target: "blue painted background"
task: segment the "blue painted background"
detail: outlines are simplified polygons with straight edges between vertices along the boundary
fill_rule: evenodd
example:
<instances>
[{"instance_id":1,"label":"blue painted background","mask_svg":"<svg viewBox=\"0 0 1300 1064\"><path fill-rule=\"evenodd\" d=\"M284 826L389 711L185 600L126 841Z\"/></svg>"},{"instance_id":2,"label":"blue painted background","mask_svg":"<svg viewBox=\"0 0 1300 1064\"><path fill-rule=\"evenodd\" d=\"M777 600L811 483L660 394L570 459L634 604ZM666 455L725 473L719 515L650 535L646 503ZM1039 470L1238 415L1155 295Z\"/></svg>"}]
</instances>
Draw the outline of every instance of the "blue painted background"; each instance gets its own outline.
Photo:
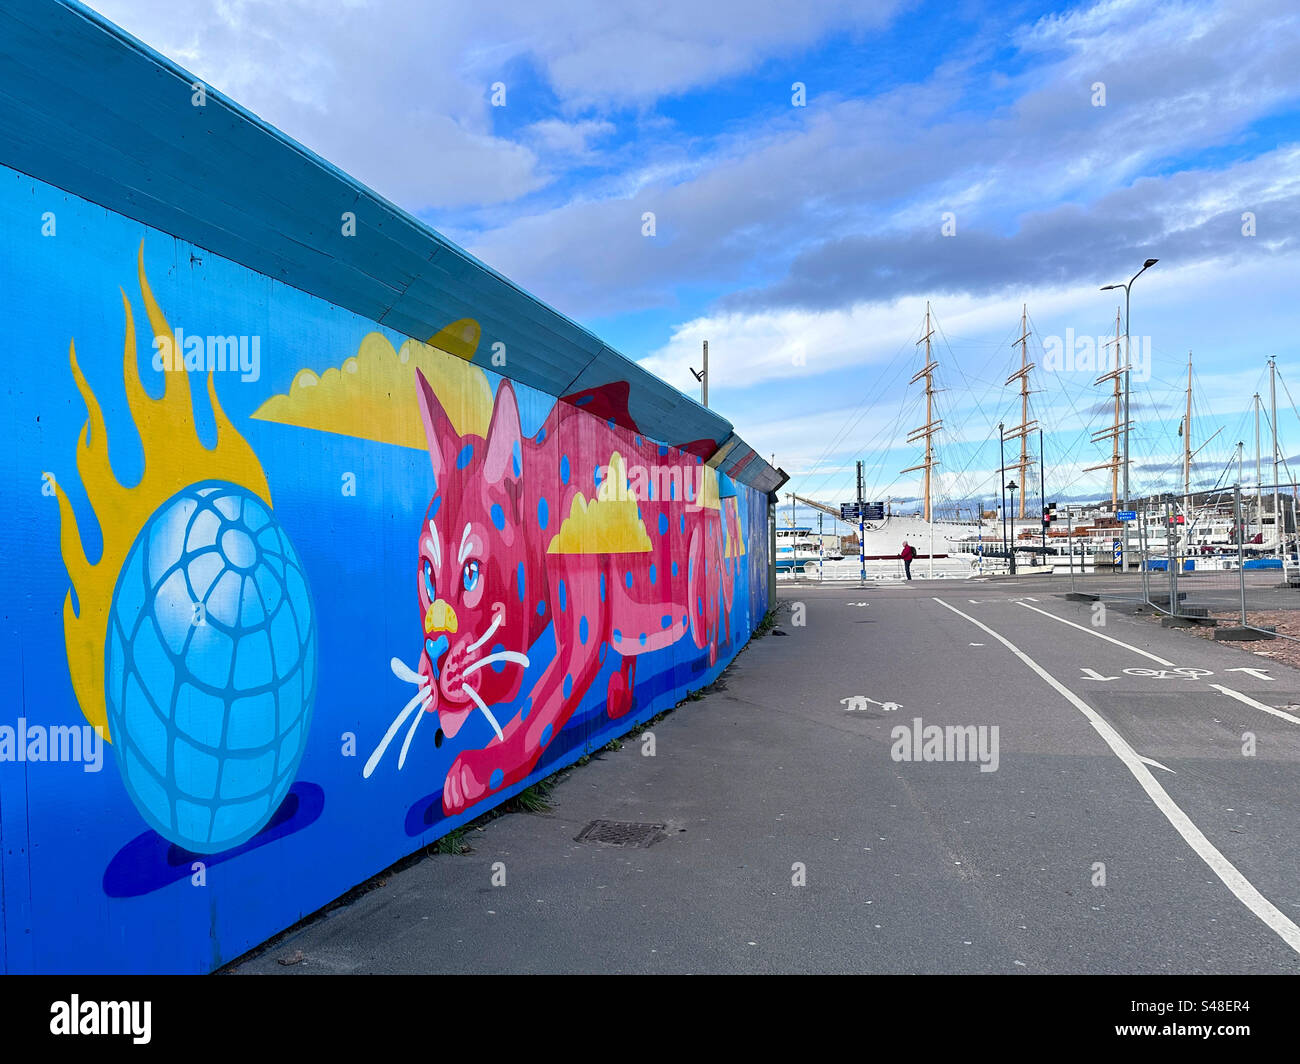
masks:
<instances>
[{"instance_id":1,"label":"blue painted background","mask_svg":"<svg viewBox=\"0 0 1300 1064\"><path fill-rule=\"evenodd\" d=\"M42 474L52 471L73 500L89 558L98 556L96 525L75 467L74 448L87 414L67 362L69 341L106 415L114 473L128 487L140 477L143 457L123 398L123 289L135 312L142 375L149 389L150 334L136 276L136 256L142 240L149 283L171 325L193 335L261 335L261 378L254 383L218 373L217 389L226 414L258 455L269 482L276 517L297 550L314 601L319 678L309 738L283 818L231 853L205 856L207 886L190 885L190 858L151 834L123 784L111 749L97 775L76 764L0 763L0 971L11 972L202 972L216 968L488 807L486 800L456 819L443 819L438 794L455 753L488 742L491 730L477 713L439 750L423 732L401 773L392 770L393 753L367 781L361 765L410 692L388 669L392 655L411 661L420 637L413 615L416 539L433 485L428 456L420 451L249 418L268 396L286 392L298 369L338 367L370 332L381 332L400 348L405 335L4 167L0 170L0 311L5 347L3 490L0 679L0 724L84 725L65 661L62 606L70 584L61 551L57 500L42 492ZM749 636L767 608L764 495L722 478L736 494L748 553L739 568L730 620L733 636L713 669L689 638L640 660L635 713L610 722L602 702L614 656L528 780L493 797L498 802L710 683ZM516 384L524 434L536 432L555 399ZM191 376L200 437L211 445L213 431L201 378ZM530 674L545 667L554 638L549 629L531 650ZM344 472L357 474L357 496L341 495ZM57 235L41 236L43 212L56 214ZM356 734L356 757L342 757L344 733Z\"/></svg>"}]
</instances>

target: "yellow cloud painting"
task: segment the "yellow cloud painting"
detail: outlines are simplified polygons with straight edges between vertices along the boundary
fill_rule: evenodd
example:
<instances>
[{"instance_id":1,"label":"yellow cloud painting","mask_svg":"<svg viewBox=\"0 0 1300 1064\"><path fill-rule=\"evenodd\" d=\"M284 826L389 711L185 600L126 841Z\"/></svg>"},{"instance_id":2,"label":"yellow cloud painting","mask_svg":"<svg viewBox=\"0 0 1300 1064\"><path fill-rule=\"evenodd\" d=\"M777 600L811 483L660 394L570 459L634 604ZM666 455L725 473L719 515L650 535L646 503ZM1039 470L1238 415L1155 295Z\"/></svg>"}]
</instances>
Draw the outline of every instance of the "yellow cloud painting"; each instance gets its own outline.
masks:
<instances>
[{"instance_id":1,"label":"yellow cloud painting","mask_svg":"<svg viewBox=\"0 0 1300 1064\"><path fill-rule=\"evenodd\" d=\"M355 355L319 374L306 367L297 373L287 394L273 395L251 415L258 419L422 450L428 447L415 393L415 369L423 371L458 434L487 436L493 405L492 389L483 370L469 362L477 347L480 332L477 323L467 319L448 326L425 343L407 339L398 350L380 332L365 335Z\"/></svg>"}]
</instances>

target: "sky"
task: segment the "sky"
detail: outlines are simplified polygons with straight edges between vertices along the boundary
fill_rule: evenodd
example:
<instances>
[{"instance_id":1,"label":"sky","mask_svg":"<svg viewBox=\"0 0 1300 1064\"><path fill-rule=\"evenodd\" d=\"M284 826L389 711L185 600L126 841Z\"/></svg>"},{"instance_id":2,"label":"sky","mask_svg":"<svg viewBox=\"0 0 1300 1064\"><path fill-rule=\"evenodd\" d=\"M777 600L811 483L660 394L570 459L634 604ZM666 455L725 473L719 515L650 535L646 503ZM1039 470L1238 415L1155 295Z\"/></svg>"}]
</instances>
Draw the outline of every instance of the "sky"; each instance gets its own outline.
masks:
<instances>
[{"instance_id":1,"label":"sky","mask_svg":"<svg viewBox=\"0 0 1300 1064\"><path fill-rule=\"evenodd\" d=\"M1001 482L998 426L1020 423L1018 384L1004 382L1021 365L1020 316L1027 306L1032 418L1043 428L1044 469L1030 471L1031 499L1109 501L1108 447L1091 439L1113 422L1108 390L1085 360L1048 356L1113 339L1123 293L1099 291L1160 259L1132 285L1131 492L1180 491L1189 351L1193 366L1193 489L1255 482L1255 394L1262 396L1263 482L1272 484L1269 357L1277 359L1276 418L1285 483L1300 471L1300 355L1294 315L1300 271L1300 8L1291 0L1058 3L891 0L646 0L495 0L490 4L410 0L92 0L103 15L408 211L664 379L695 396L702 340L710 341L710 402L749 443L792 477L785 490L833 504L855 497L855 462L864 461L866 496L915 510L920 449L905 438L926 416L921 386L907 382L922 365L926 303L932 307L937 508L995 502Z\"/></svg>"}]
</instances>

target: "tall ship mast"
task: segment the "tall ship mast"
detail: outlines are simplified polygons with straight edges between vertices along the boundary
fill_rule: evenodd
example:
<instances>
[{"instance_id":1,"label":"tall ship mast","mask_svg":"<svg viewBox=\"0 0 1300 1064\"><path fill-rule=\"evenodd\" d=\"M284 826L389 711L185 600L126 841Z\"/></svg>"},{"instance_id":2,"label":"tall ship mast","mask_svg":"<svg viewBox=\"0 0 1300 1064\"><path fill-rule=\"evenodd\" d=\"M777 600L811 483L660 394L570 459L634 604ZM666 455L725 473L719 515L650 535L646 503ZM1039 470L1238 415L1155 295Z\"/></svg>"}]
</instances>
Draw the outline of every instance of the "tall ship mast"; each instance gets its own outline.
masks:
<instances>
[{"instance_id":1,"label":"tall ship mast","mask_svg":"<svg viewBox=\"0 0 1300 1064\"><path fill-rule=\"evenodd\" d=\"M1109 381L1113 382L1113 423L1111 428L1097 431L1092 434L1091 442L1098 443L1108 439L1112 440L1112 456L1108 461L1083 469L1084 473L1108 468L1111 473L1111 510L1117 510L1119 505L1119 474L1122 462L1120 443L1123 427L1121 423L1121 380L1127 366L1119 364L1122 349L1120 312L1117 307L1116 320L1116 333L1113 345L1115 349L1114 369L1096 379L1095 386Z\"/></svg>"},{"instance_id":2,"label":"tall ship mast","mask_svg":"<svg viewBox=\"0 0 1300 1064\"><path fill-rule=\"evenodd\" d=\"M1037 431L1038 421L1029 419L1029 373L1034 365L1028 361L1027 344L1029 333L1027 326L1027 306L1022 303L1021 336L1016 342L1021 346L1022 366L1005 381L1006 386L1019 379L1022 414L1021 422L1006 434L1005 439L1020 439L1020 455L1018 463L1021 490L1018 517L1022 519L1026 518L1026 500L1029 494L1027 487L1027 470L1035 462L1028 452L1028 438L1031 432Z\"/></svg>"},{"instance_id":3,"label":"tall ship mast","mask_svg":"<svg viewBox=\"0 0 1300 1064\"><path fill-rule=\"evenodd\" d=\"M922 426L911 430L907 438L907 443L915 443L924 440L925 446L924 458L921 463L900 471L900 474L924 469L924 499L923 520L928 523L933 522L932 499L932 470L939 460L934 456L933 439L934 433L942 426L942 419L933 418L933 397L935 393L933 373L939 364L932 359L931 339L933 335L930 304L927 300L924 335L916 344L925 344L925 365L909 380L909 386L925 379L926 421Z\"/></svg>"}]
</instances>

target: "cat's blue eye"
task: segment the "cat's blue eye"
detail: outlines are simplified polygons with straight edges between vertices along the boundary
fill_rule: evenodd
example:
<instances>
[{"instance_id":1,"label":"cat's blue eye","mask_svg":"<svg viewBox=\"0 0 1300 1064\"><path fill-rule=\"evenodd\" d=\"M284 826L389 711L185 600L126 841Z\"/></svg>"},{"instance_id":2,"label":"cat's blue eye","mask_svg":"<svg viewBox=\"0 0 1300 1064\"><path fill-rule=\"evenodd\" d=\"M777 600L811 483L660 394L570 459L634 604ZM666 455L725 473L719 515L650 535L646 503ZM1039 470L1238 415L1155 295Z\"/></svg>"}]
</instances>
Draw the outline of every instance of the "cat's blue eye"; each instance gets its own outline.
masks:
<instances>
[{"instance_id":1,"label":"cat's blue eye","mask_svg":"<svg viewBox=\"0 0 1300 1064\"><path fill-rule=\"evenodd\" d=\"M463 572L463 581L465 592L473 592L478 585L480 577L480 569L479 562L475 560L471 560L465 564Z\"/></svg>"},{"instance_id":2,"label":"cat's blue eye","mask_svg":"<svg viewBox=\"0 0 1300 1064\"><path fill-rule=\"evenodd\" d=\"M433 576L432 563L427 559L425 559L422 566L422 578L425 592L430 603L436 601L436 595Z\"/></svg>"}]
</instances>

